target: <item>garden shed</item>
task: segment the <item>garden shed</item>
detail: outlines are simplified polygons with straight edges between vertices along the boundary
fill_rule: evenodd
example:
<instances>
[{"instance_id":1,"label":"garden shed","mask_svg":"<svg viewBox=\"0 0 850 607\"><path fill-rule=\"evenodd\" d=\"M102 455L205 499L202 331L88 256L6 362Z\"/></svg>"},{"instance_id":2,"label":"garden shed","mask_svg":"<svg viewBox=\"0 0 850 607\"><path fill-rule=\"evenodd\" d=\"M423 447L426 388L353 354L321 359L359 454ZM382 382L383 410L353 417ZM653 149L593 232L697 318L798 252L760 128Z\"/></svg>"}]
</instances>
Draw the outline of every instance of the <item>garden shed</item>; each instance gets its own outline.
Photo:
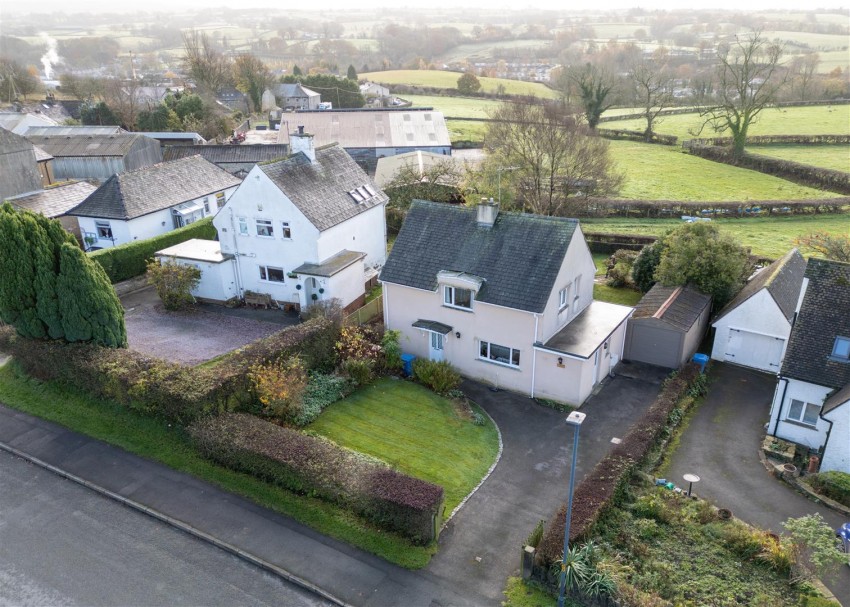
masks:
<instances>
[{"instance_id":1,"label":"garden shed","mask_svg":"<svg viewBox=\"0 0 850 607\"><path fill-rule=\"evenodd\" d=\"M696 352L707 328L711 306L711 298L691 287L667 287L657 284L641 299L627 325L623 358L627 360L642 362L672 369L678 368Z\"/></svg>"}]
</instances>

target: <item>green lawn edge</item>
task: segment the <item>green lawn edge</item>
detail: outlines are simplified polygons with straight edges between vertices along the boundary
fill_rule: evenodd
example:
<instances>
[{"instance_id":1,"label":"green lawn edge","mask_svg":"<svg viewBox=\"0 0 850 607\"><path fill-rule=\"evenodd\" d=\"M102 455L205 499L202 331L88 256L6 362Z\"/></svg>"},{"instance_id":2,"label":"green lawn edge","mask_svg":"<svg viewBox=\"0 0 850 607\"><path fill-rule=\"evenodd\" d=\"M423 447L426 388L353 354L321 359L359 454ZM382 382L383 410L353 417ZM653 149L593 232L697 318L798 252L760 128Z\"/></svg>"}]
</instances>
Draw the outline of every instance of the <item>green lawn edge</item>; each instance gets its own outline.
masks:
<instances>
[{"instance_id":1,"label":"green lawn edge","mask_svg":"<svg viewBox=\"0 0 850 607\"><path fill-rule=\"evenodd\" d=\"M372 526L343 509L317 499L298 495L243 474L232 471L205 460L194 451L184 430L161 420L141 415L114 402L94 398L57 382L42 382L26 376L15 362L11 361L0 367L0 402L12 408L55 423L209 482L225 490L247 498L259 505L288 516L319 532L357 547L407 569L419 569L427 565L437 548L436 543L425 546L416 546L399 537Z\"/></svg>"}]
</instances>

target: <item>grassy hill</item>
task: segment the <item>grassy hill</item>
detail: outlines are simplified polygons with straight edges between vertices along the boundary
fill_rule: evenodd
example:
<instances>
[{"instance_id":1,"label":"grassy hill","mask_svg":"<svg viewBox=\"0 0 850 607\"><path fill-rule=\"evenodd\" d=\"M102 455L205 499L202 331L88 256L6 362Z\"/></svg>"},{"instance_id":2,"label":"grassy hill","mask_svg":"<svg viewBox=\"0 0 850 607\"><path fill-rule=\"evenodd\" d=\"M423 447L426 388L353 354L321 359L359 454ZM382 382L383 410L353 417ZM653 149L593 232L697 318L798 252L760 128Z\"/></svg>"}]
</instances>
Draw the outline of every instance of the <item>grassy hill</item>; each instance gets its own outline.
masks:
<instances>
[{"instance_id":1,"label":"grassy hill","mask_svg":"<svg viewBox=\"0 0 850 607\"><path fill-rule=\"evenodd\" d=\"M368 80L385 84L407 84L413 86L422 86L452 89L457 89L457 81L461 74L456 72L437 70L391 70L389 71L375 72L360 74L360 77ZM503 85L506 94L517 95L535 95L539 97L552 98L557 97L557 93L540 83L528 82L497 78L479 77L483 92L496 93L499 85Z\"/></svg>"}]
</instances>

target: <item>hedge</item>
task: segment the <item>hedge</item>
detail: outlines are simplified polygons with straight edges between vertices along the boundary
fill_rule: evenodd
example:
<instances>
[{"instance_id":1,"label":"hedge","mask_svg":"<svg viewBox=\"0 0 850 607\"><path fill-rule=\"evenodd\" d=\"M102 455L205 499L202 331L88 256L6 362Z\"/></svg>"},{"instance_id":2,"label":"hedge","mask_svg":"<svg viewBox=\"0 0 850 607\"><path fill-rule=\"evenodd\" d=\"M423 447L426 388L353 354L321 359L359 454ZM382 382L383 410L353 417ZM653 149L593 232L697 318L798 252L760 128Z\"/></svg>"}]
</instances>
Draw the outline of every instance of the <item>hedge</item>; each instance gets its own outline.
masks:
<instances>
[{"instance_id":1,"label":"hedge","mask_svg":"<svg viewBox=\"0 0 850 607\"><path fill-rule=\"evenodd\" d=\"M674 377L666 381L659 395L647 411L632 427L620 443L613 448L578 485L574 494L570 533L570 542L588 538L596 523L605 512L616 505L623 496L633 472L643 462L650 452L666 434L670 414L687 392L699 374L699 368L693 364L688 364ZM539 547L539 554L547 566L562 557L564 542L566 503L551 517Z\"/></svg>"},{"instance_id":2,"label":"hedge","mask_svg":"<svg viewBox=\"0 0 850 607\"><path fill-rule=\"evenodd\" d=\"M111 399L131 408L181 424L187 424L202 415L238 410L258 411L262 408L251 390L247 369L256 363L269 361L277 357L300 353L309 368L323 369L334 356L333 347L338 331L337 327L325 319L318 318L280 331L227 354L208 366L188 367L149 357L129 349L105 348L89 344L68 344L63 342L32 340L17 336L10 327L0 327L0 351L11 353L29 375L42 380L58 380L102 398Z\"/></svg>"},{"instance_id":3,"label":"hedge","mask_svg":"<svg viewBox=\"0 0 850 607\"><path fill-rule=\"evenodd\" d=\"M146 264L154 255L158 251L194 238L209 240L217 240L217 232L210 217L156 237L132 242L110 248L100 250L91 254L90 258L102 266L113 284L144 274L146 270Z\"/></svg>"},{"instance_id":4,"label":"hedge","mask_svg":"<svg viewBox=\"0 0 850 607\"><path fill-rule=\"evenodd\" d=\"M652 143L671 146L676 145L678 138L675 136L652 133L648 141L645 132L641 131L618 129L611 129L597 128L596 131L599 136L606 139L625 140L647 143Z\"/></svg>"},{"instance_id":5,"label":"hedge","mask_svg":"<svg viewBox=\"0 0 850 607\"><path fill-rule=\"evenodd\" d=\"M189 426L189 432L202 455L233 470L247 473L298 493L313 495L351 509L384 529L402 534L415 542L425 544L435 539L439 530L443 501L443 487L391 470L383 462L344 448L324 438L300 433L243 413L229 413L220 416L201 419Z\"/></svg>"},{"instance_id":6,"label":"hedge","mask_svg":"<svg viewBox=\"0 0 850 607\"><path fill-rule=\"evenodd\" d=\"M838 471L829 471L807 476L806 479L817 492L850 508L850 474Z\"/></svg>"},{"instance_id":7,"label":"hedge","mask_svg":"<svg viewBox=\"0 0 850 607\"><path fill-rule=\"evenodd\" d=\"M684 215L691 215L707 217L758 217L762 215L833 212L839 212L850 203L850 196L823 199L739 201L696 201L621 199L593 198L587 199L586 205L587 211L577 216L622 216L633 217L637 215L645 217L674 218Z\"/></svg>"}]
</instances>

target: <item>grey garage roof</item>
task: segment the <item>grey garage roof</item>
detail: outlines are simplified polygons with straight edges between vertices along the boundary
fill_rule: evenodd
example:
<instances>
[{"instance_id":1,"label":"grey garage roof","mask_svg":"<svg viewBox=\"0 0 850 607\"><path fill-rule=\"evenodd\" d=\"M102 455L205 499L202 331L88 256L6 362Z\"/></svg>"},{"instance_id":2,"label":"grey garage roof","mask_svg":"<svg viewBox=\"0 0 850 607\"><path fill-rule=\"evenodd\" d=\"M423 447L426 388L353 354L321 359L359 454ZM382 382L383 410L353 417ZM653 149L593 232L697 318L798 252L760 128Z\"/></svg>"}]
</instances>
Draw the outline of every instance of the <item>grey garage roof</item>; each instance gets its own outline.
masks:
<instances>
[{"instance_id":1,"label":"grey garage roof","mask_svg":"<svg viewBox=\"0 0 850 607\"><path fill-rule=\"evenodd\" d=\"M766 288L788 321L792 320L801 289L807 262L795 247L755 275L723 309L715 318L715 322L745 302L762 289Z\"/></svg>"},{"instance_id":2,"label":"grey garage roof","mask_svg":"<svg viewBox=\"0 0 850 607\"><path fill-rule=\"evenodd\" d=\"M297 112L286 116L291 127L305 126L305 132L314 134L316 146L337 142L344 148L411 148L450 147L451 143L444 116L441 112L430 110L425 111L409 110L370 110L348 111L317 110ZM288 143L288 129L280 129L279 142Z\"/></svg>"},{"instance_id":3,"label":"grey garage roof","mask_svg":"<svg viewBox=\"0 0 850 607\"><path fill-rule=\"evenodd\" d=\"M839 390L850 383L850 363L831 358L836 336L850 338L850 264L810 257L804 276L809 280L799 313L792 329L781 372L783 376Z\"/></svg>"},{"instance_id":4,"label":"grey garage roof","mask_svg":"<svg viewBox=\"0 0 850 607\"><path fill-rule=\"evenodd\" d=\"M588 359L614 332L630 315L632 308L601 301L593 301L589 306L548 340L545 344L534 344L538 347L557 352Z\"/></svg>"},{"instance_id":5,"label":"grey garage roof","mask_svg":"<svg viewBox=\"0 0 850 607\"><path fill-rule=\"evenodd\" d=\"M9 200L13 206L41 214L49 218L54 218L62 216L77 206L98 188L87 182L72 182L53 186L41 191Z\"/></svg>"},{"instance_id":6,"label":"grey garage roof","mask_svg":"<svg viewBox=\"0 0 850 607\"><path fill-rule=\"evenodd\" d=\"M388 198L345 151L337 145L315 149L316 163L312 163L306 155L300 152L283 161L257 166L320 231L326 230L374 207L387 202ZM362 201L355 200L348 192L368 186L376 193Z\"/></svg>"},{"instance_id":7,"label":"grey garage roof","mask_svg":"<svg viewBox=\"0 0 850 607\"><path fill-rule=\"evenodd\" d=\"M171 162L165 162L135 170L113 175L83 202L67 214L78 216L122 220L128 220L222 191L240 184L241 180L197 155Z\"/></svg>"},{"instance_id":8,"label":"grey garage roof","mask_svg":"<svg viewBox=\"0 0 850 607\"><path fill-rule=\"evenodd\" d=\"M711 297L702 293L691 287L666 287L656 283L644 296L635 308L633 319L648 318L654 318L675 328L687 332L697 321L702 313L711 303Z\"/></svg>"},{"instance_id":9,"label":"grey garage roof","mask_svg":"<svg viewBox=\"0 0 850 607\"><path fill-rule=\"evenodd\" d=\"M224 163L259 163L282 159L289 155L288 146L283 144L243 144L239 145L172 145L166 146L162 156L165 161L170 161L195 155L199 155L206 160L215 164Z\"/></svg>"},{"instance_id":10,"label":"grey garage roof","mask_svg":"<svg viewBox=\"0 0 850 607\"><path fill-rule=\"evenodd\" d=\"M536 313L543 311L578 224L578 220L527 214L499 213L493 227L483 227L477 223L477 208L414 200L380 276L381 281L432 291L437 288L437 274L442 271L465 272L484 279L484 283L475 300Z\"/></svg>"}]
</instances>

